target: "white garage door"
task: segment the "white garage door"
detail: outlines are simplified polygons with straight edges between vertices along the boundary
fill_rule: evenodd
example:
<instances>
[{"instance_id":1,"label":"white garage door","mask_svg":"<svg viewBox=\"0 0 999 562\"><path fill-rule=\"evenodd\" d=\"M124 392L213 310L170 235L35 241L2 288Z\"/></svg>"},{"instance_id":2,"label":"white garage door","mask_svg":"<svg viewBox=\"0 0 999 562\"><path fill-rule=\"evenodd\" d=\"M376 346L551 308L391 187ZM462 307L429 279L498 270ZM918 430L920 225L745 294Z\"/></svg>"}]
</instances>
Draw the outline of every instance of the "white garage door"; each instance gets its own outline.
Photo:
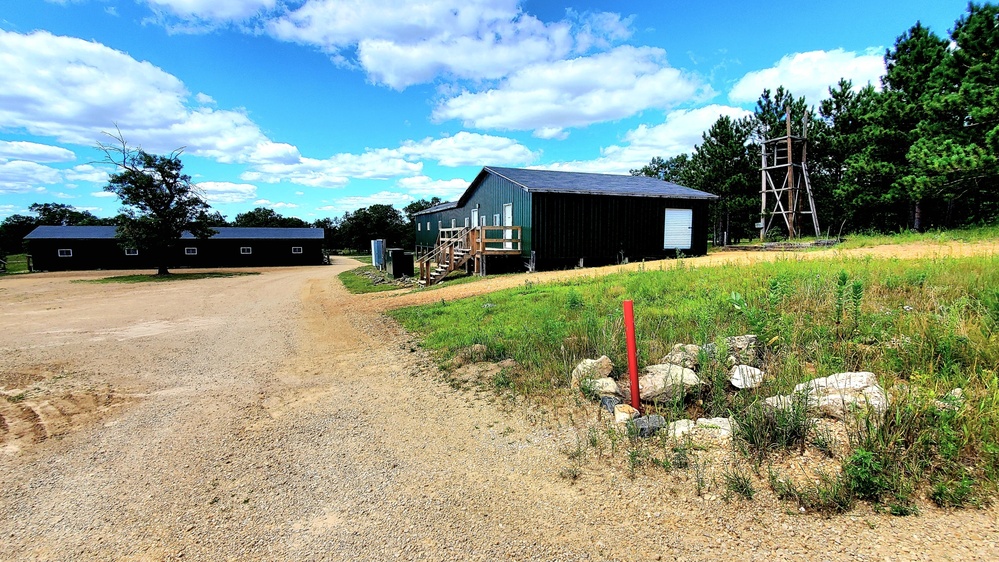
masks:
<instances>
[{"instance_id":1,"label":"white garage door","mask_svg":"<svg viewBox=\"0 0 999 562\"><path fill-rule=\"evenodd\" d=\"M692 209L665 209L665 215L664 238L664 249L674 249L683 250L690 249L691 245L692 231Z\"/></svg>"}]
</instances>

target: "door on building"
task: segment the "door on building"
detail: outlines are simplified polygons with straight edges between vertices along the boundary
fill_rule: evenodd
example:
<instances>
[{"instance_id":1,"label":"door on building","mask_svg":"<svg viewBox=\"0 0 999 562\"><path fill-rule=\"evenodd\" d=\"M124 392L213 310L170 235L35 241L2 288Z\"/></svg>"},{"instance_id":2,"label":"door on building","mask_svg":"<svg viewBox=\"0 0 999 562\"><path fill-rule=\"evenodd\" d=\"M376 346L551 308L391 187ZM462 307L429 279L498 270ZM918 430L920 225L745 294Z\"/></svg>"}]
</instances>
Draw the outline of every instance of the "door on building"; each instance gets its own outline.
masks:
<instances>
[{"instance_id":1,"label":"door on building","mask_svg":"<svg viewBox=\"0 0 999 562\"><path fill-rule=\"evenodd\" d=\"M471 211L471 226L476 228L479 224L479 209L474 207Z\"/></svg>"},{"instance_id":2,"label":"door on building","mask_svg":"<svg viewBox=\"0 0 999 562\"><path fill-rule=\"evenodd\" d=\"M692 209L671 209L667 208L665 212L664 235L664 249L687 250L691 249L692 235Z\"/></svg>"},{"instance_id":3,"label":"door on building","mask_svg":"<svg viewBox=\"0 0 999 562\"><path fill-rule=\"evenodd\" d=\"M513 203L503 204L503 226L513 226ZM504 239L509 240L513 238L513 229L504 229ZM513 249L513 245L512 241L504 241L504 249Z\"/></svg>"}]
</instances>

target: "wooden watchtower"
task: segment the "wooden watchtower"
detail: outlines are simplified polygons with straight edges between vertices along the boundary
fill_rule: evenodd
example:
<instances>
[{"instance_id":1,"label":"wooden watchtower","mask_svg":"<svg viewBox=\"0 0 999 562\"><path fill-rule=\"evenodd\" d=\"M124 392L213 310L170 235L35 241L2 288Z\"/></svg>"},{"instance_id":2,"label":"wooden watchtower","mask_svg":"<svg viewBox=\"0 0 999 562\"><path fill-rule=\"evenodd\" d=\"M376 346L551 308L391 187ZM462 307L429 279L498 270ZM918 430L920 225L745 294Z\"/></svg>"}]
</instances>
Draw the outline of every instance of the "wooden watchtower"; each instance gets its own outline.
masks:
<instances>
[{"instance_id":1,"label":"wooden watchtower","mask_svg":"<svg viewBox=\"0 0 999 562\"><path fill-rule=\"evenodd\" d=\"M796 239L802 235L804 216L808 214L815 237L820 235L820 229L809 179L807 165L807 112L803 118L801 136L792 135L790 110L788 106L785 113L786 135L764 140L762 145L761 164L761 207L760 240L764 240L775 219L780 217L786 226L789 239Z\"/></svg>"}]
</instances>

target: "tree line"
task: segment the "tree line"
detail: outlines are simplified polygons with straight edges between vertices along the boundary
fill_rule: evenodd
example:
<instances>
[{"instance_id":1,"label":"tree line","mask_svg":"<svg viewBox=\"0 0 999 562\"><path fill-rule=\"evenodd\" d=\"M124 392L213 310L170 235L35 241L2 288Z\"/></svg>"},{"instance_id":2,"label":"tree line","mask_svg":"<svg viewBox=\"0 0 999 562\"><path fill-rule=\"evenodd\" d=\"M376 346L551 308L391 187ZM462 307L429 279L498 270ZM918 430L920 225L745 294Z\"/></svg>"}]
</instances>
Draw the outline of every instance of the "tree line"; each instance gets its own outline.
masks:
<instances>
[{"instance_id":1,"label":"tree line","mask_svg":"<svg viewBox=\"0 0 999 562\"><path fill-rule=\"evenodd\" d=\"M785 135L785 109L790 108L795 135L800 135L803 118L808 117L808 171L822 229L885 232L906 229L946 228L995 222L999 216L999 193L996 189L999 149L999 6L971 4L946 38L917 23L897 38L885 54L886 74L882 77L880 90L871 85L858 88L843 78L816 107L781 86L762 93L751 116L738 120L722 115L702 136L702 142L690 153L667 158L657 157L631 174L656 177L719 195L712 212L716 242L727 232L729 241L756 236L755 223L760 220L761 148L763 140Z\"/></svg>"}]
</instances>

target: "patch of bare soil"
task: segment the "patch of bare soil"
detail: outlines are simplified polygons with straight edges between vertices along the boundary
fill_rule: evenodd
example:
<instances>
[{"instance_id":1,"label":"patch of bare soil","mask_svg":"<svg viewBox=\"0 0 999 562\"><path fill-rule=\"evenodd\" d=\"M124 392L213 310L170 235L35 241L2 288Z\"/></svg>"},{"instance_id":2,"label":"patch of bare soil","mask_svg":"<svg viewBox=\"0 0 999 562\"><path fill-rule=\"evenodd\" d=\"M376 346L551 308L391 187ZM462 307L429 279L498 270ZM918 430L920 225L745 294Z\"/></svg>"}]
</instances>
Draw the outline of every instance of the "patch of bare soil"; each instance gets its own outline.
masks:
<instances>
[{"instance_id":1,"label":"patch of bare soil","mask_svg":"<svg viewBox=\"0 0 999 562\"><path fill-rule=\"evenodd\" d=\"M96 422L68 423L74 429L0 455L0 558L43 560L162 560L166 559L337 560L611 560L822 559L991 560L999 556L999 512L994 509L950 512L929 508L918 518L895 518L865 509L829 519L799 512L763 493L752 501L724 501L716 486L698 497L692 471L623 470L607 450L592 456L574 480L563 476L570 450L579 438L574 427L549 423L554 414L496 400L491 394L453 389L408 334L378 311L393 304L450 298L546 276L513 276L397 297L348 294L334 277L357 262L338 261L331 267L264 270L259 276L134 285L85 285L70 280L101 274L36 275L0 280L6 304L0 311L0 369L7 384L61 397L56 377L65 370L81 389L108 389L130 400ZM729 451L718 449L719 465L706 474L716 482Z\"/></svg>"}]
</instances>

